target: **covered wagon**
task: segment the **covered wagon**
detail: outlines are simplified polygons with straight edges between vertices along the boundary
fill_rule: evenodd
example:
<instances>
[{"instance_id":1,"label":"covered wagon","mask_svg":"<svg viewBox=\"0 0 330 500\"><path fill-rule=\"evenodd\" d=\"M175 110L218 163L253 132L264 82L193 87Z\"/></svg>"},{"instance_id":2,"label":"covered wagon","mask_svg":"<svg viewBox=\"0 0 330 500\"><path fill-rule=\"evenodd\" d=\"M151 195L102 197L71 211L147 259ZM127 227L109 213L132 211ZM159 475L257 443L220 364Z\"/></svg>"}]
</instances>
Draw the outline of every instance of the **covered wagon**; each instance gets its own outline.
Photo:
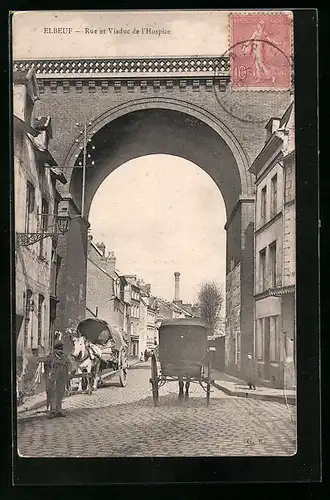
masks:
<instances>
[{"instance_id":1,"label":"covered wagon","mask_svg":"<svg viewBox=\"0 0 330 500\"><path fill-rule=\"evenodd\" d=\"M98 318L88 318L81 321L78 325L77 330L78 334L85 336L86 340L98 346L102 353L100 368L100 371L107 369L115 371L118 371L120 384L123 388L127 382L128 360L128 346L123 334L118 327L114 325L110 325L105 321Z\"/></svg>"}]
</instances>

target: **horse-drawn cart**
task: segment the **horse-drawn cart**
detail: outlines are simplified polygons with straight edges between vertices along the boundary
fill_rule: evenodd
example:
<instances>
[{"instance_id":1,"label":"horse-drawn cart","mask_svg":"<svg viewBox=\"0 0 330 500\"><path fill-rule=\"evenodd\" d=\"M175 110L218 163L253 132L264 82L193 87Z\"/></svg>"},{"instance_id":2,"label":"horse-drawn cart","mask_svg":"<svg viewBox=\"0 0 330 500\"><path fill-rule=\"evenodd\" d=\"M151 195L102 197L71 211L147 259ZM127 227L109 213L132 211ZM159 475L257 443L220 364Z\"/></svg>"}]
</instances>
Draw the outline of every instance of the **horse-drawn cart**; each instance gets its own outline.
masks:
<instances>
[{"instance_id":1,"label":"horse-drawn cart","mask_svg":"<svg viewBox=\"0 0 330 500\"><path fill-rule=\"evenodd\" d=\"M158 369L157 356L153 354L151 360L151 376L150 381L152 388L154 406L158 406L159 388L169 381L178 381L179 385L179 397L184 397L184 383L186 386L186 397L189 393L189 386L191 382L199 383L206 393L207 404L209 404L212 380L211 377L211 353L215 348L208 348L207 331L204 322L198 319L181 319L166 320L162 322L159 331L159 349L158 353L160 365L160 370Z\"/></svg>"},{"instance_id":2,"label":"horse-drawn cart","mask_svg":"<svg viewBox=\"0 0 330 500\"><path fill-rule=\"evenodd\" d=\"M82 338L86 342L87 348L91 356L98 358L98 372L97 377L103 370L118 371L120 386L125 387L127 382L128 362L128 347L121 332L118 327L109 324L105 321L98 318L88 318L81 321L77 327L78 338ZM89 379L89 374L86 372L86 378ZM97 384L101 381L99 377Z\"/></svg>"}]
</instances>

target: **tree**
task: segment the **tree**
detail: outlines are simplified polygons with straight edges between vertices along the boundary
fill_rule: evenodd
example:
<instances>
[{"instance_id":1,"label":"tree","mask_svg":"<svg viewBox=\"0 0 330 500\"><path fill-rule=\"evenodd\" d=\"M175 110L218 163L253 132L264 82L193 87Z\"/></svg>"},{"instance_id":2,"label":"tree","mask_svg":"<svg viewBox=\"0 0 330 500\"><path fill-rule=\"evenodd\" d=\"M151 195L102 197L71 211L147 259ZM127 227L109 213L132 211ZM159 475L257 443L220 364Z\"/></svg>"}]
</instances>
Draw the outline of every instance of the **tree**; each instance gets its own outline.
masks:
<instances>
[{"instance_id":1,"label":"tree","mask_svg":"<svg viewBox=\"0 0 330 500\"><path fill-rule=\"evenodd\" d=\"M198 293L198 301L200 313L201 318L205 321L208 331L208 335L214 335L217 329L218 323L219 323L220 315L224 298L221 286L214 281L204 281L200 286Z\"/></svg>"}]
</instances>

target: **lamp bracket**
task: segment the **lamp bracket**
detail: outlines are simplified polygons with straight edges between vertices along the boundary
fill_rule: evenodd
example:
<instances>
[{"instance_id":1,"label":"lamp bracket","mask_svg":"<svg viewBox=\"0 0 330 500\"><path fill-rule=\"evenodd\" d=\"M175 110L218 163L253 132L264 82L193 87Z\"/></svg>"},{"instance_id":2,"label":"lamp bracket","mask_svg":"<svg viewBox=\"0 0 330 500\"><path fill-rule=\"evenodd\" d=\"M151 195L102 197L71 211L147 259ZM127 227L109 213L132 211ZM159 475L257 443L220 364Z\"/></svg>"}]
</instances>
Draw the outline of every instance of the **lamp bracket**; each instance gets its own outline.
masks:
<instances>
[{"instance_id":1,"label":"lamp bracket","mask_svg":"<svg viewBox=\"0 0 330 500\"><path fill-rule=\"evenodd\" d=\"M58 233L45 232L42 232L38 233L17 233L17 235L18 245L24 247L32 245L40 241L45 238L50 237L56 237Z\"/></svg>"},{"instance_id":2,"label":"lamp bracket","mask_svg":"<svg viewBox=\"0 0 330 500\"><path fill-rule=\"evenodd\" d=\"M59 237L57 232L38 232L36 233L17 233L16 232L18 245L24 247L32 245L44 239L50 237L55 238Z\"/></svg>"}]
</instances>

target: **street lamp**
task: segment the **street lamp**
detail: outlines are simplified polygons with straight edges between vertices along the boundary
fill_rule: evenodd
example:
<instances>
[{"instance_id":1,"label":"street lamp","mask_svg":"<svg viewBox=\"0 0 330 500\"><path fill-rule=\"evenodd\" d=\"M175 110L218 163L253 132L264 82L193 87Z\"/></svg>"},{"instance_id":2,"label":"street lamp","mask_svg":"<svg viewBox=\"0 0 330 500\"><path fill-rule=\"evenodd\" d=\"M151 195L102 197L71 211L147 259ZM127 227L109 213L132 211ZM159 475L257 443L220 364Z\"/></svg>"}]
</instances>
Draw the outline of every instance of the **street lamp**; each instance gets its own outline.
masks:
<instances>
[{"instance_id":1,"label":"street lamp","mask_svg":"<svg viewBox=\"0 0 330 500\"><path fill-rule=\"evenodd\" d=\"M62 208L58 214L47 214L43 213L38 215L43 218L47 216L54 216L54 223L46 228L43 228L37 232L17 233L17 240L18 246L22 246L24 247L32 245L40 241L45 238L55 236L59 233L63 234L67 232L69 228L71 217L66 207Z\"/></svg>"},{"instance_id":2,"label":"street lamp","mask_svg":"<svg viewBox=\"0 0 330 500\"><path fill-rule=\"evenodd\" d=\"M71 219L71 217L66 207L63 207L59 212L56 217L57 225L59 232L63 234L67 232L68 232Z\"/></svg>"}]
</instances>

